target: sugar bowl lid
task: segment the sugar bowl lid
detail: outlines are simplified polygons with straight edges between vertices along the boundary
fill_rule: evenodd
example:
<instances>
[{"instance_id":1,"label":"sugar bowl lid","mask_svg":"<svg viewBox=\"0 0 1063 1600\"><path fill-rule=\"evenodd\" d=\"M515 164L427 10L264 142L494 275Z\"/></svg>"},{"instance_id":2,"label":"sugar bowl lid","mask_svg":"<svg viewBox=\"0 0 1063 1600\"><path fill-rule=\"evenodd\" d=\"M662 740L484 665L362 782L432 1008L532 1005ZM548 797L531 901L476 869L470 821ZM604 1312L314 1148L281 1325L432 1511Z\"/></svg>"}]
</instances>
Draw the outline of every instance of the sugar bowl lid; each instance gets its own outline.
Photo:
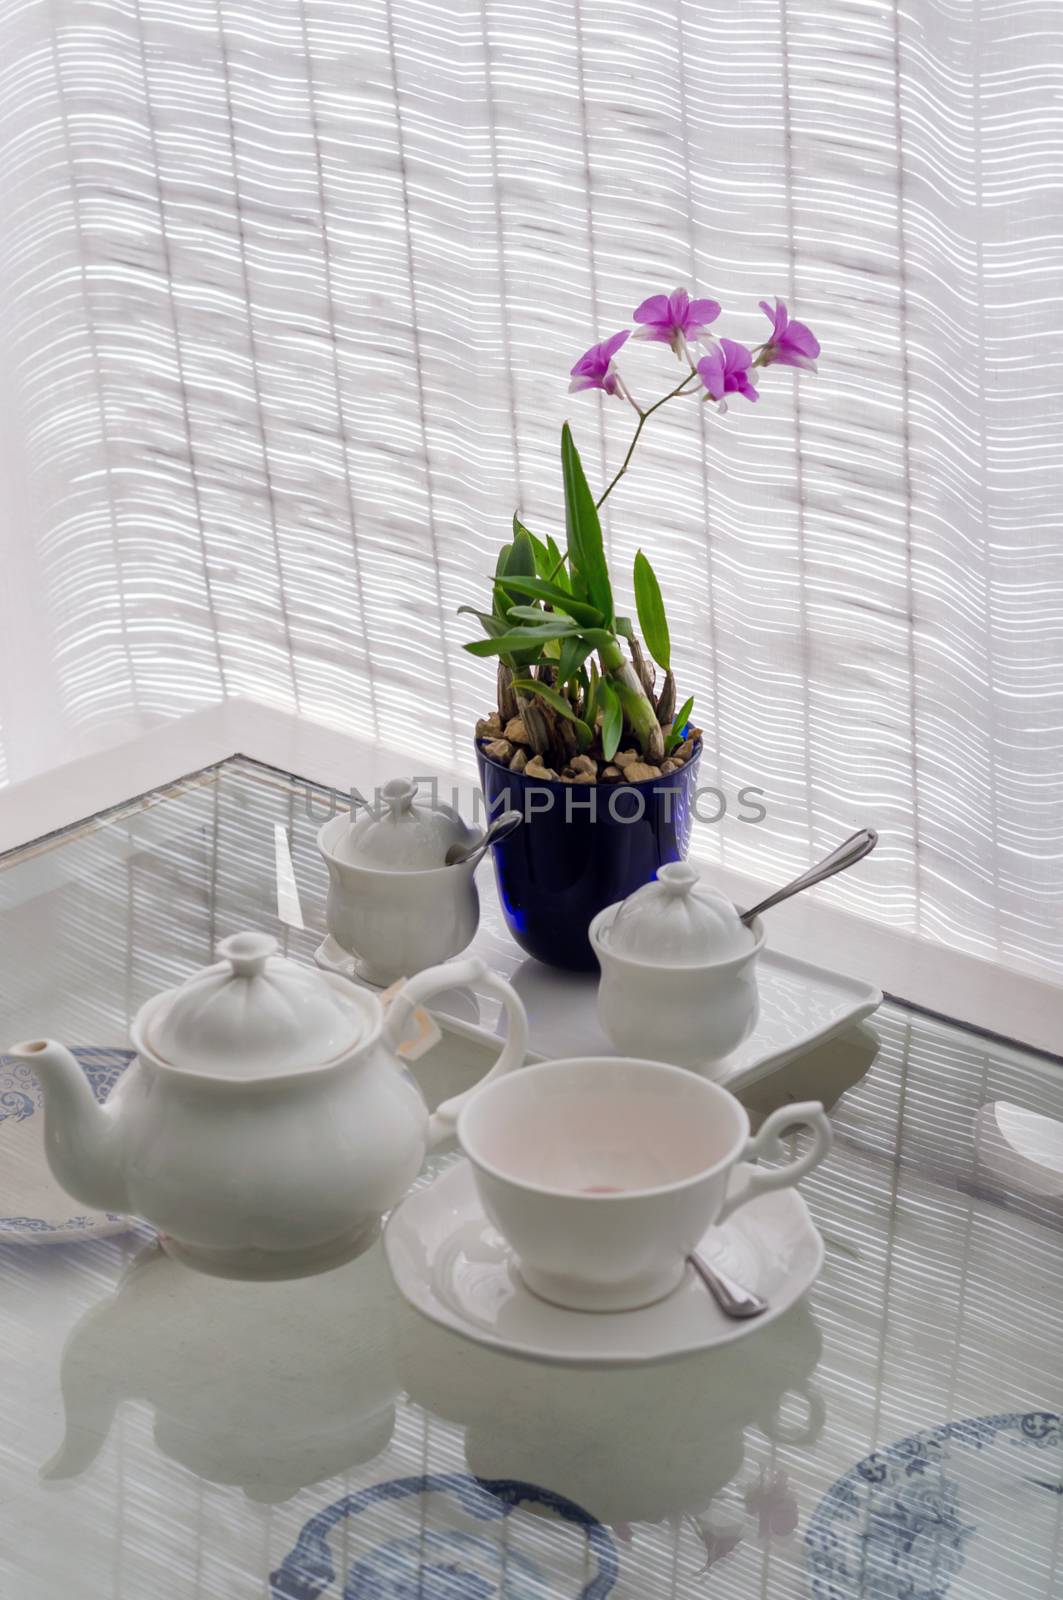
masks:
<instances>
[{"instance_id":1,"label":"sugar bowl lid","mask_svg":"<svg viewBox=\"0 0 1063 1600\"><path fill-rule=\"evenodd\" d=\"M452 843L466 843L472 835L461 818L450 806L415 801L416 785L412 780L392 779L381 791L383 807L368 810L351 824L335 846L337 859L359 866L386 871L418 871L444 867L447 850Z\"/></svg>"},{"instance_id":2,"label":"sugar bowl lid","mask_svg":"<svg viewBox=\"0 0 1063 1600\"><path fill-rule=\"evenodd\" d=\"M285 1073L323 1065L353 1049L367 1034L371 1023L363 1001L355 987L335 985L323 974L279 955L276 939L266 934L245 931L221 940L216 950L223 959L191 976L184 984L159 997L148 1024L146 1044L157 1057L169 1065L217 1077L248 1078Z\"/></svg>"},{"instance_id":3,"label":"sugar bowl lid","mask_svg":"<svg viewBox=\"0 0 1063 1600\"><path fill-rule=\"evenodd\" d=\"M611 952L641 963L656 965L693 965L719 962L748 953L756 942L753 933L742 924L737 910L726 896L701 881L696 870L684 861L661 866L656 879L633 893L622 904L601 935Z\"/></svg>"}]
</instances>

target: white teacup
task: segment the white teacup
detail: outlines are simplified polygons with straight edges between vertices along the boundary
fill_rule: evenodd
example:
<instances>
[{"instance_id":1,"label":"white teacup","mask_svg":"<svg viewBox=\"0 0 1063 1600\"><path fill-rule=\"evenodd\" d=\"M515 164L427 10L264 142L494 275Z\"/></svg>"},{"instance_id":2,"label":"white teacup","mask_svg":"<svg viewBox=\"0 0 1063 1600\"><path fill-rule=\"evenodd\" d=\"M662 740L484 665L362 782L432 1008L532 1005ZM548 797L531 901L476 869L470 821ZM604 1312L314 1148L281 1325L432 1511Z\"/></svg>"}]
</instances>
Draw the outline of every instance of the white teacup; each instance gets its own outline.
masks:
<instances>
[{"instance_id":1,"label":"white teacup","mask_svg":"<svg viewBox=\"0 0 1063 1600\"><path fill-rule=\"evenodd\" d=\"M747 1111L727 1090L685 1070L646 1060L601 1057L564 1060L526 1067L482 1089L458 1118L458 1137L471 1164L484 1212L513 1248L522 1279L533 1292L558 1305L585 1311L619 1311L647 1305L671 1293L683 1279L687 1258L708 1228L760 1193L795 1184L824 1158L831 1145L830 1124L817 1101L778 1108L752 1139ZM809 1149L784 1166L754 1172L739 1193L728 1194L729 1175L736 1162L778 1152L777 1135L797 1125L810 1126L815 1137Z\"/></svg>"}]
</instances>

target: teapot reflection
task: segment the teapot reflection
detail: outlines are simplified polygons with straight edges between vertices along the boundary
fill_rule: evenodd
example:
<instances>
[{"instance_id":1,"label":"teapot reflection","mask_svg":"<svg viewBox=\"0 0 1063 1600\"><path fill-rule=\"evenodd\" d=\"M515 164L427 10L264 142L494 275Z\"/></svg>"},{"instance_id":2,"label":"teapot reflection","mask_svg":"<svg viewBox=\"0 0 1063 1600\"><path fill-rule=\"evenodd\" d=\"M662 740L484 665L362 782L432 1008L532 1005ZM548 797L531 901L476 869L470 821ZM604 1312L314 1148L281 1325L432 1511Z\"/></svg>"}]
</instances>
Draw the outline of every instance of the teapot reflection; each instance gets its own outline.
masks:
<instances>
[{"instance_id":1,"label":"teapot reflection","mask_svg":"<svg viewBox=\"0 0 1063 1600\"><path fill-rule=\"evenodd\" d=\"M412 1399L440 1417L464 1427L467 1469L479 1478L526 1481L566 1496L608 1526L698 1514L742 1470L745 1427L755 1424L771 1441L796 1445L813 1442L824 1425L824 1404L810 1378L821 1353L821 1333L806 1302L801 1302L777 1321L749 1338L673 1362L633 1370L539 1365L475 1346L398 1308L400 1380Z\"/></svg>"},{"instance_id":2,"label":"teapot reflection","mask_svg":"<svg viewBox=\"0 0 1063 1600\"><path fill-rule=\"evenodd\" d=\"M272 1504L380 1454L391 1438L398 1385L392 1343L393 1290L378 1244L353 1262L317 1277L269 1284L208 1277L182 1265L154 1246L134 1260L112 1297L93 1307L69 1333L60 1368L67 1434L59 1451L41 1471L50 1480L84 1473L103 1446L122 1399L145 1399L155 1410L154 1441L161 1452L209 1482L241 1486L251 1499Z\"/></svg>"}]
</instances>

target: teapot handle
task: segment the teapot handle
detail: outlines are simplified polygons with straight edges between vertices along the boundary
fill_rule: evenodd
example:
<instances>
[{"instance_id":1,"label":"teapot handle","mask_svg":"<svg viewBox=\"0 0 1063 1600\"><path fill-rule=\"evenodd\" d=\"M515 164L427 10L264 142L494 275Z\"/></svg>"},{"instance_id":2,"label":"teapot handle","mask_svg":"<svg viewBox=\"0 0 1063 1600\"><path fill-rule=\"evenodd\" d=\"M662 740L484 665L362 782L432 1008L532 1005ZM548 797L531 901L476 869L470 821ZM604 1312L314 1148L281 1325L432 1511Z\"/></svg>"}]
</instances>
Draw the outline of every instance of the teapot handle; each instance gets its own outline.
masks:
<instances>
[{"instance_id":1,"label":"teapot handle","mask_svg":"<svg viewBox=\"0 0 1063 1600\"><path fill-rule=\"evenodd\" d=\"M465 1105L484 1085L524 1063L528 1045L528 1019L523 1003L513 987L489 969L484 961L476 956L431 967L409 979L390 1002L383 1028L383 1038L386 1045L397 1052L412 1010L434 994L453 987L476 985L493 993L503 1002L507 1018L507 1036L500 1055L491 1070L472 1088L442 1103L430 1119L428 1131L429 1148L433 1148L454 1133L458 1117Z\"/></svg>"}]
</instances>

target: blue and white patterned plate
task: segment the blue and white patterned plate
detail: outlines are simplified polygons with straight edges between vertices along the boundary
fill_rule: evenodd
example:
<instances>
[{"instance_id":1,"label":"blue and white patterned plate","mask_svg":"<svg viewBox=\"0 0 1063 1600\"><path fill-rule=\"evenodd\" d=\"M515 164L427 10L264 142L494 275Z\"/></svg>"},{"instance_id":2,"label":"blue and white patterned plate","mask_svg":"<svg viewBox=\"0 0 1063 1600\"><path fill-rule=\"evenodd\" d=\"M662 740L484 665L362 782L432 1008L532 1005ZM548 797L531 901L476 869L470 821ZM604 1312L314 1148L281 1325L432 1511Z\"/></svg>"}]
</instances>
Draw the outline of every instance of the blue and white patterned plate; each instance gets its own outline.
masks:
<instances>
[{"instance_id":1,"label":"blue and white patterned plate","mask_svg":"<svg viewBox=\"0 0 1063 1600\"><path fill-rule=\"evenodd\" d=\"M385 1481L339 1499L309 1519L293 1549L270 1578L270 1600L542 1600L555 1594L577 1600L606 1600L617 1580L617 1550L608 1530L580 1506L560 1495L519 1481L477 1479L464 1473L440 1473Z\"/></svg>"},{"instance_id":2,"label":"blue and white patterned plate","mask_svg":"<svg viewBox=\"0 0 1063 1600\"><path fill-rule=\"evenodd\" d=\"M1056 1595L1049 1556L1058 1542L1063 1510L1063 1435L1057 1414L1031 1411L968 1419L917 1433L859 1462L827 1492L808 1524L806 1544L812 1594L820 1600L1017 1600L1020 1595Z\"/></svg>"},{"instance_id":3,"label":"blue and white patterned plate","mask_svg":"<svg viewBox=\"0 0 1063 1600\"><path fill-rule=\"evenodd\" d=\"M0 1055L0 1243L13 1239L22 1242L60 1242L121 1232L131 1227L130 1220L117 1215L78 1211L51 1174L44 1154L42 1096L38 1081L28 1066ZM100 1101L105 1100L112 1087L134 1056L130 1050L80 1047L73 1050Z\"/></svg>"}]
</instances>

